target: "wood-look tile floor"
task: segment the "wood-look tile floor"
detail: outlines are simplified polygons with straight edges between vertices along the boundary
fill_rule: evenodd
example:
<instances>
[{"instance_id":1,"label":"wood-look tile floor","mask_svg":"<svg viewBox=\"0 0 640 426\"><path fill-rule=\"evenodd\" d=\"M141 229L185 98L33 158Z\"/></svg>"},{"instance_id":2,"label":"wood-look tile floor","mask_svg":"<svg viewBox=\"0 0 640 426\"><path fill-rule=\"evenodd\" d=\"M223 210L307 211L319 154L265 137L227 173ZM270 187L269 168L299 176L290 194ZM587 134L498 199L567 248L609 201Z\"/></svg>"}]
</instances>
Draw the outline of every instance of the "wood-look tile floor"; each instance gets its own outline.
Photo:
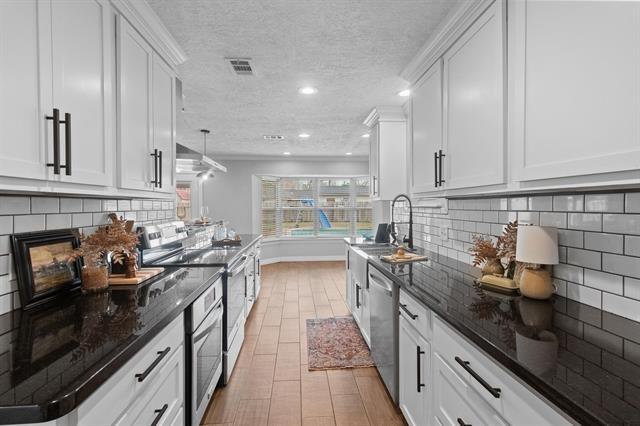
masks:
<instances>
[{"instance_id":1,"label":"wood-look tile floor","mask_svg":"<svg viewBox=\"0 0 640 426\"><path fill-rule=\"evenodd\" d=\"M262 270L262 291L245 326L245 340L230 382L226 387L218 389L203 419L204 425L403 425L404 420L388 396L375 368L366 368L320 371L308 371L306 319L348 315L349 311L345 303L345 273L344 262L300 262L265 265Z\"/></svg>"}]
</instances>

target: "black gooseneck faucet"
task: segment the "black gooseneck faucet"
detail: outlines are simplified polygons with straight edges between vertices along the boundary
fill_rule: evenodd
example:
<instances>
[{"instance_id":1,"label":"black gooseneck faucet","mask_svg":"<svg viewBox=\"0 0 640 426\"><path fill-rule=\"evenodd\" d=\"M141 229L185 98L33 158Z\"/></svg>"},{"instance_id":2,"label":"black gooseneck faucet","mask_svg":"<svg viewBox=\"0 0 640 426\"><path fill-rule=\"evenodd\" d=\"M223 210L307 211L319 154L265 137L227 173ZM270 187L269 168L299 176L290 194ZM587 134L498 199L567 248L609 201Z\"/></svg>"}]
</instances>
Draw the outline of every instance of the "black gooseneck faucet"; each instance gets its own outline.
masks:
<instances>
[{"instance_id":1,"label":"black gooseneck faucet","mask_svg":"<svg viewBox=\"0 0 640 426\"><path fill-rule=\"evenodd\" d=\"M391 222L390 226L391 230L391 235L393 238L393 245L398 243L397 239L396 224L394 218L394 210L395 204L398 199L402 198L406 199L409 204L409 234L403 238L403 243L407 243L409 249L413 250L413 219L412 204L410 198L404 194L400 194L393 199L391 206Z\"/></svg>"}]
</instances>

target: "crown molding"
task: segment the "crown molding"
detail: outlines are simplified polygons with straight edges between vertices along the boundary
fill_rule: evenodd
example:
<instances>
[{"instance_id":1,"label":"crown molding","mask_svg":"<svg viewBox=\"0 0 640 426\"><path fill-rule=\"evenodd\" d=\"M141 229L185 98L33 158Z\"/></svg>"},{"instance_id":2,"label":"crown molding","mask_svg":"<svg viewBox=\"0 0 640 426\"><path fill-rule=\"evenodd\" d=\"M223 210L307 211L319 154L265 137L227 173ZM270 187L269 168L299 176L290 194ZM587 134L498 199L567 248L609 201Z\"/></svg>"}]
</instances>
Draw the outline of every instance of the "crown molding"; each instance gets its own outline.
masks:
<instances>
[{"instance_id":1,"label":"crown molding","mask_svg":"<svg viewBox=\"0 0 640 426\"><path fill-rule=\"evenodd\" d=\"M111 0L112 4L153 47L174 68L187 60L186 54L146 0Z\"/></svg>"},{"instance_id":2,"label":"crown molding","mask_svg":"<svg viewBox=\"0 0 640 426\"><path fill-rule=\"evenodd\" d=\"M504 1L502 0L471 0L462 2L459 7L453 10L439 27L439 28L426 42L417 54L402 71L400 76L407 81L413 86L421 77L446 51L487 8L495 1Z\"/></svg>"},{"instance_id":3,"label":"crown molding","mask_svg":"<svg viewBox=\"0 0 640 426\"><path fill-rule=\"evenodd\" d=\"M405 122L406 118L402 106L379 106L372 109L372 110L365 119L363 123L370 128L379 122Z\"/></svg>"}]
</instances>

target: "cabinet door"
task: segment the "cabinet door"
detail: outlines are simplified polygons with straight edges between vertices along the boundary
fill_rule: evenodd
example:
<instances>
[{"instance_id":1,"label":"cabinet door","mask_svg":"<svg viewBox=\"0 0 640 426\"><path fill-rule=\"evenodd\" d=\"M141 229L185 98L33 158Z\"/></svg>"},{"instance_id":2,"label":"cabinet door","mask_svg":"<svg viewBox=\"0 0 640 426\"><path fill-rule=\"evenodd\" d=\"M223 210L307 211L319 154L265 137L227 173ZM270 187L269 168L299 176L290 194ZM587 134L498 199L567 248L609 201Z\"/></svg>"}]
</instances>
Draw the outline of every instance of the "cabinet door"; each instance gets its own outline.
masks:
<instances>
[{"instance_id":1,"label":"cabinet door","mask_svg":"<svg viewBox=\"0 0 640 426\"><path fill-rule=\"evenodd\" d=\"M412 193L422 193L440 189L436 186L437 174L437 166L434 160L434 156L442 147L442 63L439 59L427 72L418 86L413 91L411 102L412 102L412 133L409 157L411 161L411 167L410 184Z\"/></svg>"},{"instance_id":2,"label":"cabinet door","mask_svg":"<svg viewBox=\"0 0 640 426\"><path fill-rule=\"evenodd\" d=\"M504 142L504 80L503 1L496 0L461 37L444 56L445 126L444 144L445 158L445 187L450 189L503 183L505 175Z\"/></svg>"},{"instance_id":3,"label":"cabinet door","mask_svg":"<svg viewBox=\"0 0 640 426\"><path fill-rule=\"evenodd\" d=\"M464 424L477 426L482 425L506 425L503 419L480 397L455 372L440 356L437 352L433 352L432 360L433 364L433 393L434 397L433 418L433 424L457 426Z\"/></svg>"},{"instance_id":4,"label":"cabinet door","mask_svg":"<svg viewBox=\"0 0 640 426\"><path fill-rule=\"evenodd\" d=\"M63 181L107 186L111 184L112 171L111 162L113 141L112 126L112 52L110 16L110 8L108 0L88 0L79 2L74 0L57 0L51 2L53 85L53 105L63 113L71 113L71 124L62 125L61 133L71 132L71 176L60 174ZM61 143L61 162L64 164L68 158L64 143Z\"/></svg>"},{"instance_id":5,"label":"cabinet door","mask_svg":"<svg viewBox=\"0 0 640 426\"><path fill-rule=\"evenodd\" d=\"M154 149L156 149L162 154L160 167L158 171L160 179L160 183L156 190L164 192L173 192L175 189L175 168L174 164L175 152L175 80L173 71L155 52L153 56L152 91L153 131Z\"/></svg>"},{"instance_id":6,"label":"cabinet door","mask_svg":"<svg viewBox=\"0 0 640 426\"><path fill-rule=\"evenodd\" d=\"M51 125L44 117L51 114L51 99L40 95L46 93L47 85L50 92L50 68L47 68L46 54L51 52L46 43L39 44L39 36L46 40L48 5L34 0L10 0L0 2L0 92L3 98L0 104L0 126L3 134L0 146L0 174L4 176L43 179L47 178L47 147L52 150ZM42 69L40 69L39 57L42 53ZM43 19L39 29L39 13Z\"/></svg>"},{"instance_id":7,"label":"cabinet door","mask_svg":"<svg viewBox=\"0 0 640 426\"><path fill-rule=\"evenodd\" d=\"M510 29L510 73L514 81L511 101L513 117L513 127L510 136L516 148L514 159L516 180L530 180L640 169L640 51L640 2L582 2L560 1L556 2L518 1L510 5L509 14Z\"/></svg>"},{"instance_id":8,"label":"cabinet door","mask_svg":"<svg viewBox=\"0 0 640 426\"><path fill-rule=\"evenodd\" d=\"M152 136L151 75L153 59L153 53L151 48L145 40L121 16L118 22L118 108L119 184L120 188L147 190L151 190L153 160L151 156L153 143Z\"/></svg>"},{"instance_id":9,"label":"cabinet door","mask_svg":"<svg viewBox=\"0 0 640 426\"><path fill-rule=\"evenodd\" d=\"M430 377L430 345L411 325L404 317L400 315L399 326L399 363L400 367L399 388L399 404L407 422L411 426L428 425L429 402L432 391L432 381Z\"/></svg>"},{"instance_id":10,"label":"cabinet door","mask_svg":"<svg viewBox=\"0 0 640 426\"><path fill-rule=\"evenodd\" d=\"M370 184L371 194L372 198L379 198L380 185L379 176L379 125L376 125L371 128L369 140L370 146L369 162Z\"/></svg>"}]
</instances>

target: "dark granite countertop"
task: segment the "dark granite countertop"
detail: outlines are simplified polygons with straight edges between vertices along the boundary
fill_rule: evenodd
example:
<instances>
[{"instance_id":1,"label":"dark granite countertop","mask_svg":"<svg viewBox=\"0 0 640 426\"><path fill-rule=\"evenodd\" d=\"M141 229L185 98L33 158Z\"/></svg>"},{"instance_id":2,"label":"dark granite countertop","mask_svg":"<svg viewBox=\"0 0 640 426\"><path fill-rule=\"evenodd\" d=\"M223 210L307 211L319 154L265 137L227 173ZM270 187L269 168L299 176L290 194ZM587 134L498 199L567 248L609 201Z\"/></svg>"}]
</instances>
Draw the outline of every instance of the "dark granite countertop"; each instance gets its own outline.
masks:
<instances>
[{"instance_id":1,"label":"dark granite countertop","mask_svg":"<svg viewBox=\"0 0 640 426\"><path fill-rule=\"evenodd\" d=\"M427 251L430 260L400 267L383 262L377 257L371 255L369 263L399 284L401 288L429 308L442 319L485 351L490 356L572 417L582 424L640 424L640 323L556 295L550 301L539 301L520 296L507 296L481 289L474 284L474 279L481 274L476 267ZM540 342L541 336L546 340L555 336L558 342L557 348L551 342L551 355L543 356L540 351L526 351L529 342Z\"/></svg>"},{"instance_id":2,"label":"dark granite countertop","mask_svg":"<svg viewBox=\"0 0 640 426\"><path fill-rule=\"evenodd\" d=\"M237 246L215 247L197 248L191 249L187 247L184 252L158 261L145 262L145 266L226 266L231 264L262 238L262 234L240 234L241 240L241 244Z\"/></svg>"},{"instance_id":3,"label":"dark granite countertop","mask_svg":"<svg viewBox=\"0 0 640 426\"><path fill-rule=\"evenodd\" d=\"M53 420L71 412L175 318L214 282L224 271L219 267L206 268L174 268L153 281L138 287L111 287L107 292L95 294L82 294L79 290L63 301L26 311L16 311L0 316L0 404L0 424L31 423Z\"/></svg>"}]
</instances>

